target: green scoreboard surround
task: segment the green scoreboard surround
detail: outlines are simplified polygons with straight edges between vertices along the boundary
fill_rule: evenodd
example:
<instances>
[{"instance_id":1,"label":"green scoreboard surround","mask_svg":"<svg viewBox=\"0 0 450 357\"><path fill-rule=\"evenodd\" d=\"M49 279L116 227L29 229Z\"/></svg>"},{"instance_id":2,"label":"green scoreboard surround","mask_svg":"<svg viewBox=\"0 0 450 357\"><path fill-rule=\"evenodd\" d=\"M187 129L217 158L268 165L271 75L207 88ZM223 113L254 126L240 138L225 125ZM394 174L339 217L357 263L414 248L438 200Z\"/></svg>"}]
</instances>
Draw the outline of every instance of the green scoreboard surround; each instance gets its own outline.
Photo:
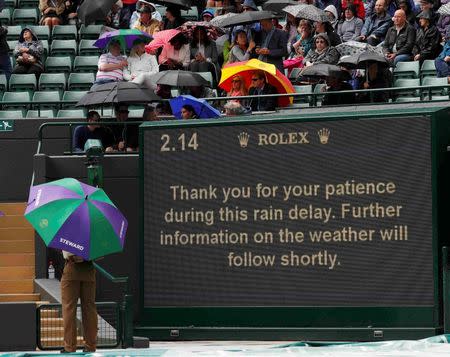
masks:
<instances>
[{"instance_id":1,"label":"green scoreboard surround","mask_svg":"<svg viewBox=\"0 0 450 357\"><path fill-rule=\"evenodd\" d=\"M134 333L156 339L260 339L371 340L397 338L420 338L443 332L445 322L443 287L442 249L448 236L447 210L448 192L445 183L448 178L447 149L450 136L449 108L416 108L394 105L368 111L363 108L337 108L333 111L305 111L296 114L224 118L217 120L174 121L145 123L140 127L140 160L141 182L140 319Z\"/></svg>"}]
</instances>

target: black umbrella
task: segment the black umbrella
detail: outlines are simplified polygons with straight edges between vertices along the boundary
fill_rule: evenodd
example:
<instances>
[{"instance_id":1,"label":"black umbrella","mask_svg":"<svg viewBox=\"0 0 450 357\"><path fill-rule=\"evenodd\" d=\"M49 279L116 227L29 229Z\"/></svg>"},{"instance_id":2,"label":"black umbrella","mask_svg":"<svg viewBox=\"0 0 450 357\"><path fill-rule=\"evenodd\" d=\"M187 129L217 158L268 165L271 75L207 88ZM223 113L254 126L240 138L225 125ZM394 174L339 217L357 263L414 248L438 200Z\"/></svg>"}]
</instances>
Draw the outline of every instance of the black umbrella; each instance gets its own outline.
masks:
<instances>
[{"instance_id":1,"label":"black umbrella","mask_svg":"<svg viewBox=\"0 0 450 357\"><path fill-rule=\"evenodd\" d=\"M242 25L257 22L264 19L270 19L279 17L281 16L269 11L246 11L235 16L231 16L221 21L220 27L229 27L237 25Z\"/></svg>"},{"instance_id":2,"label":"black umbrella","mask_svg":"<svg viewBox=\"0 0 450 357\"><path fill-rule=\"evenodd\" d=\"M191 5L189 0L152 0L151 2L153 3L162 5L167 6L174 6L187 10L191 9ZM90 0L92 1L94 0Z\"/></svg>"},{"instance_id":3,"label":"black umbrella","mask_svg":"<svg viewBox=\"0 0 450 357\"><path fill-rule=\"evenodd\" d=\"M154 79L156 84L168 85L177 87L192 86L206 86L210 87L212 85L206 79L199 74L195 72L176 70L167 70L159 73L155 75Z\"/></svg>"},{"instance_id":4,"label":"black umbrella","mask_svg":"<svg viewBox=\"0 0 450 357\"><path fill-rule=\"evenodd\" d=\"M80 99L76 105L78 107L84 107L98 105L112 105L122 103L126 104L137 103L149 103L147 102L162 100L154 92L145 86L129 82L113 82L99 85L95 85Z\"/></svg>"},{"instance_id":5,"label":"black umbrella","mask_svg":"<svg viewBox=\"0 0 450 357\"><path fill-rule=\"evenodd\" d=\"M350 80L351 78L350 74L339 67L335 65L327 64L317 64L315 65L309 66L305 68L300 72L299 76L308 77L335 77L345 81L346 80Z\"/></svg>"},{"instance_id":6,"label":"black umbrella","mask_svg":"<svg viewBox=\"0 0 450 357\"><path fill-rule=\"evenodd\" d=\"M284 7L288 6L289 5L297 5L298 3L297 1L293 0L269 0L262 5L263 10L272 11L277 13L281 13Z\"/></svg>"},{"instance_id":7,"label":"black umbrella","mask_svg":"<svg viewBox=\"0 0 450 357\"><path fill-rule=\"evenodd\" d=\"M118 1L116 0L84 0L77 11L80 22L86 25L93 23L98 20L104 20L114 4Z\"/></svg>"},{"instance_id":8,"label":"black umbrella","mask_svg":"<svg viewBox=\"0 0 450 357\"><path fill-rule=\"evenodd\" d=\"M349 68L356 69L354 68L363 69L367 69L367 67L370 63L375 62L381 66L389 67L389 64L385 57L379 54L370 51L366 51L356 55L348 56L342 56L340 59L338 64Z\"/></svg>"}]
</instances>

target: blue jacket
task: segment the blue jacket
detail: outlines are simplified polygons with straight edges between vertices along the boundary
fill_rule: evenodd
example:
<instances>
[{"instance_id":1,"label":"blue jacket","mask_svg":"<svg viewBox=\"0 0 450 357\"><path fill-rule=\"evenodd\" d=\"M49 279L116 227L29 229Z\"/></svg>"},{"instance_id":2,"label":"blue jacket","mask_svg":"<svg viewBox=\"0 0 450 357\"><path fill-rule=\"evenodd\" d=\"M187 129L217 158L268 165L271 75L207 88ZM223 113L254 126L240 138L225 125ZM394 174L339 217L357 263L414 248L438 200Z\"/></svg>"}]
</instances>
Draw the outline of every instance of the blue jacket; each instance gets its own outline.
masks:
<instances>
[{"instance_id":1,"label":"blue jacket","mask_svg":"<svg viewBox=\"0 0 450 357\"><path fill-rule=\"evenodd\" d=\"M442 51L439 55L438 58L442 60L447 56L450 56L450 41L447 41L444 46L443 50Z\"/></svg>"},{"instance_id":2,"label":"blue jacket","mask_svg":"<svg viewBox=\"0 0 450 357\"><path fill-rule=\"evenodd\" d=\"M369 18L367 16L361 31L361 35L368 37L372 35L376 36L381 42L384 39L388 29L392 26L391 16L387 12L386 15L380 20L376 27L375 21L378 19L376 14L371 15Z\"/></svg>"}]
</instances>

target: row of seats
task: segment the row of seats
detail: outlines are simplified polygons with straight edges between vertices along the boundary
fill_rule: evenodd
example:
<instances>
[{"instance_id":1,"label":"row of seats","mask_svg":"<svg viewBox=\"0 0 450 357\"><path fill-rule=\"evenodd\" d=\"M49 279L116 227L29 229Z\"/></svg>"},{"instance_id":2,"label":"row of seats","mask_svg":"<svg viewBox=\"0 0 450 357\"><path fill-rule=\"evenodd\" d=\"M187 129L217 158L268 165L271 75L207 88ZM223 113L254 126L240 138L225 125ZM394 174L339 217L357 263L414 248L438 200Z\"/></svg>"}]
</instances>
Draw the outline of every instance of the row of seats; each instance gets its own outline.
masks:
<instances>
[{"instance_id":1,"label":"row of seats","mask_svg":"<svg viewBox=\"0 0 450 357\"><path fill-rule=\"evenodd\" d=\"M0 119L12 119L35 118L71 118L84 119L86 115L86 110L82 109L62 109L58 110L48 109L36 110L38 109L22 110L17 109L15 110L4 110L0 111ZM142 118L143 113L144 109L129 109L129 117L137 120ZM102 115L101 113L102 118L113 118L113 113L112 109L104 109ZM97 110L100 112L102 111L99 109Z\"/></svg>"},{"instance_id":2,"label":"row of seats","mask_svg":"<svg viewBox=\"0 0 450 357\"><path fill-rule=\"evenodd\" d=\"M47 26L43 25L34 25L32 26L28 26L36 35L41 40L46 40L50 42L53 40L96 40L100 35L103 25L82 25L78 31L76 25L62 25L54 26L52 30ZM24 26L15 24L8 27L7 40L17 40ZM2 16L5 12L5 8L0 14L0 23L4 26L4 20Z\"/></svg>"},{"instance_id":3,"label":"row of seats","mask_svg":"<svg viewBox=\"0 0 450 357\"><path fill-rule=\"evenodd\" d=\"M67 78L66 73L42 73L38 82L34 74L12 74L8 82L6 79L5 75L0 75L0 92L7 91L23 91L32 92L36 90L44 91L49 90L57 90L62 92L66 90L82 90L86 91L90 89L95 80L95 76L94 73L70 73Z\"/></svg>"},{"instance_id":4,"label":"row of seats","mask_svg":"<svg viewBox=\"0 0 450 357\"><path fill-rule=\"evenodd\" d=\"M76 57L77 55L82 56L90 56L94 55L98 56L102 53L102 49L93 46L94 40L82 40L78 43L74 40L54 40L50 46L49 45L47 40L43 40L42 43L44 51L44 58L48 55L53 56L69 56ZM11 54L17 44L17 40L8 40Z\"/></svg>"},{"instance_id":5,"label":"row of seats","mask_svg":"<svg viewBox=\"0 0 450 357\"><path fill-rule=\"evenodd\" d=\"M39 4L39 0L4 0L5 6L7 8L13 9L18 8L37 8Z\"/></svg>"}]
</instances>

